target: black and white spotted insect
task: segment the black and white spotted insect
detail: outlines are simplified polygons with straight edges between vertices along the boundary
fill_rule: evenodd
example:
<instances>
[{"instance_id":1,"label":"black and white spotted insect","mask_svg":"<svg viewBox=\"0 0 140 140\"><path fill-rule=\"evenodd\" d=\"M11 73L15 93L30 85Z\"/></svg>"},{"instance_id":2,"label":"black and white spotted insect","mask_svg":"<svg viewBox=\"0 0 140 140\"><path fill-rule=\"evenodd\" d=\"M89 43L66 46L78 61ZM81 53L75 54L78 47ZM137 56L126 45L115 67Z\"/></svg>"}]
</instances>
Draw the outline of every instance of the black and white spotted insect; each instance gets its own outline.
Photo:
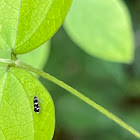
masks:
<instances>
[{"instance_id":1,"label":"black and white spotted insect","mask_svg":"<svg viewBox=\"0 0 140 140\"><path fill-rule=\"evenodd\" d=\"M40 105L39 107L37 96L34 96L34 101L33 99L34 107L34 111L37 113L41 112L40 111Z\"/></svg>"}]
</instances>

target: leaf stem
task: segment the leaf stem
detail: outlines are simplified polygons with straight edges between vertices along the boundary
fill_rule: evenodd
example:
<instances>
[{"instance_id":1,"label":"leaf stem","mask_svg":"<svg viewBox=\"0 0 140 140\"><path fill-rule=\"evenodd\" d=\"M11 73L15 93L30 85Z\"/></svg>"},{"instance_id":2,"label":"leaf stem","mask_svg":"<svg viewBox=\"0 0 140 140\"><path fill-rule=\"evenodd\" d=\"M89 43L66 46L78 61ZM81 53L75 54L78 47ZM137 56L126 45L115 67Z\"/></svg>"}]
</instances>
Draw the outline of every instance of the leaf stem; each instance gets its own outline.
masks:
<instances>
[{"instance_id":1,"label":"leaf stem","mask_svg":"<svg viewBox=\"0 0 140 140\"><path fill-rule=\"evenodd\" d=\"M94 108L106 116L110 119L114 121L122 127L137 137L140 138L140 133L130 126L116 116L111 113L107 110L101 106L97 104L93 101L89 99L89 98L85 96L81 93L71 87L65 83L57 79L49 74L44 72L44 71L36 69L29 65L23 63L18 60L16 61L15 62L15 67L22 68L22 69L30 71L35 73L52 82L68 91L77 97L82 100L86 103L90 105L90 106ZM12 64L11 66L13 66Z\"/></svg>"},{"instance_id":2,"label":"leaf stem","mask_svg":"<svg viewBox=\"0 0 140 140\"><path fill-rule=\"evenodd\" d=\"M0 62L3 63L10 64L15 62L9 59L6 59L0 58Z\"/></svg>"}]
</instances>

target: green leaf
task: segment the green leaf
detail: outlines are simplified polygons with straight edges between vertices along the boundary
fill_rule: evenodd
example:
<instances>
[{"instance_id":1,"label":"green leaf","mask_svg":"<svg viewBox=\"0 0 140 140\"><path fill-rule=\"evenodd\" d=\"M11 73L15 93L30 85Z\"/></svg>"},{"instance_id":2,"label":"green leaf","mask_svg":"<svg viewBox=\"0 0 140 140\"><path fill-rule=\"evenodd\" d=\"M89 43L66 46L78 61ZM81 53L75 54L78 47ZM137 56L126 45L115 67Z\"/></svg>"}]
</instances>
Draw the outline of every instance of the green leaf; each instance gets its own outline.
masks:
<instances>
[{"instance_id":1,"label":"green leaf","mask_svg":"<svg viewBox=\"0 0 140 140\"><path fill-rule=\"evenodd\" d=\"M50 95L37 79L36 79L29 73L23 70L17 68L13 68L8 71L2 74L1 73L0 80L1 85L0 92L0 133L1 139L22 139L39 140L37 139L51 140L54 132L55 119L54 114L54 107L53 102ZM39 113L40 114L35 113L34 110L34 106L33 102L34 96L37 96L39 100L39 104L41 109Z\"/></svg>"},{"instance_id":2,"label":"green leaf","mask_svg":"<svg viewBox=\"0 0 140 140\"><path fill-rule=\"evenodd\" d=\"M10 52L4 51L5 50L1 51L0 52L0 58L6 59L10 59ZM3 71L4 69L4 72L7 68L8 64L0 62L0 74L2 70Z\"/></svg>"},{"instance_id":3,"label":"green leaf","mask_svg":"<svg viewBox=\"0 0 140 140\"><path fill-rule=\"evenodd\" d=\"M16 31L17 21L18 14L19 0L11 1L12 0L7 0L5 1L1 0L0 3L0 42L1 46L0 44L0 49L7 50L11 50L13 45L13 41L15 40Z\"/></svg>"},{"instance_id":4,"label":"green leaf","mask_svg":"<svg viewBox=\"0 0 140 140\"><path fill-rule=\"evenodd\" d=\"M0 4L0 45L0 49L12 50L14 53L18 54L22 54L30 51L36 48L51 38L61 25L64 20L67 13L71 4L71 0L37 0L33 1L29 0L17 0L15 1L8 0L4 1L1 1Z\"/></svg>"},{"instance_id":5,"label":"green leaf","mask_svg":"<svg viewBox=\"0 0 140 140\"><path fill-rule=\"evenodd\" d=\"M133 41L133 33L131 28L130 17L128 13L128 11L125 6L122 2L121 0L106 0L108 1L100 0L74 0L70 12L67 17L64 26L68 34L75 43L86 52L91 55L94 56L107 60L128 63L132 61L133 57L134 44Z\"/></svg>"},{"instance_id":6,"label":"green leaf","mask_svg":"<svg viewBox=\"0 0 140 140\"><path fill-rule=\"evenodd\" d=\"M38 48L28 53L21 55L18 56L18 58L22 61L39 69L43 69L49 57L50 49L50 41L47 42Z\"/></svg>"}]
</instances>

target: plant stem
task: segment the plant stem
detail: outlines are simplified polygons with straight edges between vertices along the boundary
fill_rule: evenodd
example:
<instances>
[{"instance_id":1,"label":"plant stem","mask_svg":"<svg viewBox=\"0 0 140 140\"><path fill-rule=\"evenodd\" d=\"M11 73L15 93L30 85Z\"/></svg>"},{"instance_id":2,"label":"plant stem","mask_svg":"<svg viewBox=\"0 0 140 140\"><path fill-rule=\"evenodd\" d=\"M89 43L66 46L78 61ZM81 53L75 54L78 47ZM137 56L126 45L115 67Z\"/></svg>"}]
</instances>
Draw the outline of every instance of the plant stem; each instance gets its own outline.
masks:
<instances>
[{"instance_id":1,"label":"plant stem","mask_svg":"<svg viewBox=\"0 0 140 140\"><path fill-rule=\"evenodd\" d=\"M24 69L25 70L33 72L52 82L68 91L77 97L82 100L86 103L90 105L90 106L94 108L106 116L110 119L114 121L122 127L137 137L140 138L140 133L130 126L117 117L101 106L97 104L93 101L89 99L89 98L85 96L81 93L71 87L65 83L57 79L49 74L44 72L44 71L36 69L29 65L23 63L18 60L14 62L15 65L12 64L11 66L12 66Z\"/></svg>"},{"instance_id":2,"label":"plant stem","mask_svg":"<svg viewBox=\"0 0 140 140\"><path fill-rule=\"evenodd\" d=\"M0 58L0 62L3 63L10 64L15 62L9 59L6 59Z\"/></svg>"}]
</instances>

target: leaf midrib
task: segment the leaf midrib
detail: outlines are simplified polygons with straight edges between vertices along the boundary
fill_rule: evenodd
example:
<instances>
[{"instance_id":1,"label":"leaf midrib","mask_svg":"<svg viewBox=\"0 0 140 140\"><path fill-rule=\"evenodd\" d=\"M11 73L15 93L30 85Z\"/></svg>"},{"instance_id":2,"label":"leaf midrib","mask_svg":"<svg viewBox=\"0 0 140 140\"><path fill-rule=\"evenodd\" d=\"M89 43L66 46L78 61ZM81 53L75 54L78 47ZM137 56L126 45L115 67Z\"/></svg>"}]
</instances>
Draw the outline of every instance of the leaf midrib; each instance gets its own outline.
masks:
<instances>
[{"instance_id":1,"label":"leaf midrib","mask_svg":"<svg viewBox=\"0 0 140 140\"><path fill-rule=\"evenodd\" d=\"M17 34L18 30L19 22L20 13L21 5L22 0L20 0L19 3L18 15L17 20L16 32L14 41L13 42L12 48L15 52L15 46L17 38Z\"/></svg>"}]
</instances>

